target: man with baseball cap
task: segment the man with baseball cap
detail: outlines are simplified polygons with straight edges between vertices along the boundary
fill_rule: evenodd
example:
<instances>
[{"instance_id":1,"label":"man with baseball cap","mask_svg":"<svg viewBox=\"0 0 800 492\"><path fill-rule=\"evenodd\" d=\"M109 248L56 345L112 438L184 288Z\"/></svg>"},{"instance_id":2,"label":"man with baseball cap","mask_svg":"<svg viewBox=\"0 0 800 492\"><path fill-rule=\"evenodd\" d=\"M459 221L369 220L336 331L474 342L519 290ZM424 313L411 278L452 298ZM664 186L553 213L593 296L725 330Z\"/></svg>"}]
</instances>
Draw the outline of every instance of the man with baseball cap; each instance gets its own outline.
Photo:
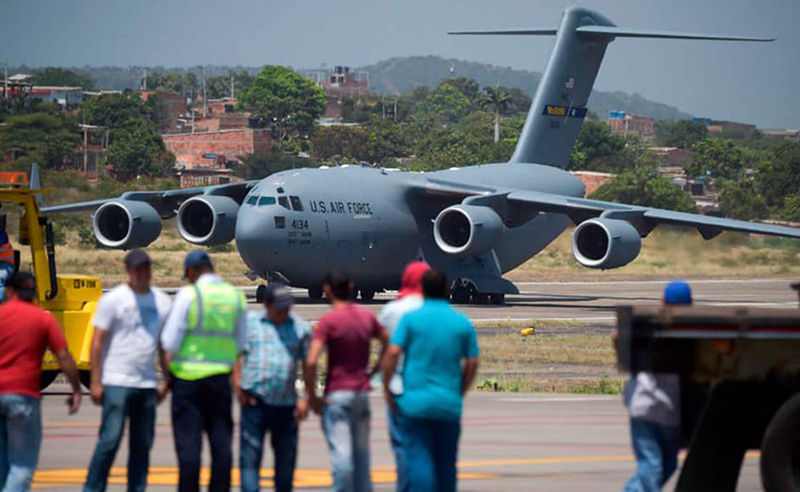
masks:
<instances>
[{"instance_id":1,"label":"man with baseball cap","mask_svg":"<svg viewBox=\"0 0 800 492\"><path fill-rule=\"evenodd\" d=\"M244 344L246 333L246 300L243 293L214 273L213 264L207 252L198 249L187 255L184 262L185 277L191 284L180 289L175 298L173 308L161 333L161 362L164 375L173 392L172 405L172 422L179 467L179 492L199 492L199 481L203 431L207 434L210 443L212 460L209 492L228 491L230 486L232 459L232 393L230 375Z\"/></svg>"},{"instance_id":2,"label":"man with baseball cap","mask_svg":"<svg viewBox=\"0 0 800 492\"><path fill-rule=\"evenodd\" d=\"M100 300L92 322L95 329L90 350L91 366L91 396L94 403L102 406L102 421L96 446L89 467L84 492L105 491L109 473L123 436L126 419L129 423L128 491L142 491L146 489L150 452L154 438L157 403L160 399L157 391L158 385L155 362L158 344L158 334L168 315L171 305L169 297L161 290L151 286L151 261L146 252L134 248L124 258L124 265L129 280L109 291ZM166 393L162 387L161 398Z\"/></svg>"},{"instance_id":3,"label":"man with baseball cap","mask_svg":"<svg viewBox=\"0 0 800 492\"><path fill-rule=\"evenodd\" d=\"M6 286L7 301L0 308L0 491L25 491L29 490L38 459L42 435L40 395L40 381L42 360L47 348L55 355L73 390L69 402L69 414L75 413L80 406L81 394L75 362L69 352L64 334L56 319L48 312L33 304L37 296L34 277L30 274L19 272L11 276Z\"/></svg>"},{"instance_id":4,"label":"man with baseball cap","mask_svg":"<svg viewBox=\"0 0 800 492\"><path fill-rule=\"evenodd\" d=\"M242 491L253 492L259 490L261 464L265 434L271 432L271 444L274 456L274 478L275 490L279 492L291 491L297 455L299 422L305 419L308 409L308 401L298 398L295 388L298 376L298 365L302 366L308 353L312 334L309 324L291 311L293 300L289 287L279 284L269 284L264 297L264 310L250 311L248 315L246 343L242 354L234 370L235 390L241 406L240 469Z\"/></svg>"}]
</instances>

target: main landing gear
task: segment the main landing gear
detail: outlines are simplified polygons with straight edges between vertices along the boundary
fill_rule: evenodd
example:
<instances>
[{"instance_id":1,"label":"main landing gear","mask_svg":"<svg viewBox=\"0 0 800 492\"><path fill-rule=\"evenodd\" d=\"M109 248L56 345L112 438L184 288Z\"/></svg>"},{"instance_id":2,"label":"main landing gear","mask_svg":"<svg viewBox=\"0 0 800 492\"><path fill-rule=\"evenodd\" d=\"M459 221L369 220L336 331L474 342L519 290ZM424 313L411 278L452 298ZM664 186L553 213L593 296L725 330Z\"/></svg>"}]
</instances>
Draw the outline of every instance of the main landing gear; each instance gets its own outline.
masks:
<instances>
[{"instance_id":1,"label":"main landing gear","mask_svg":"<svg viewBox=\"0 0 800 492\"><path fill-rule=\"evenodd\" d=\"M482 293L477 291L472 283L457 281L451 291L451 300L453 304L495 305L501 305L505 303L505 293Z\"/></svg>"}]
</instances>

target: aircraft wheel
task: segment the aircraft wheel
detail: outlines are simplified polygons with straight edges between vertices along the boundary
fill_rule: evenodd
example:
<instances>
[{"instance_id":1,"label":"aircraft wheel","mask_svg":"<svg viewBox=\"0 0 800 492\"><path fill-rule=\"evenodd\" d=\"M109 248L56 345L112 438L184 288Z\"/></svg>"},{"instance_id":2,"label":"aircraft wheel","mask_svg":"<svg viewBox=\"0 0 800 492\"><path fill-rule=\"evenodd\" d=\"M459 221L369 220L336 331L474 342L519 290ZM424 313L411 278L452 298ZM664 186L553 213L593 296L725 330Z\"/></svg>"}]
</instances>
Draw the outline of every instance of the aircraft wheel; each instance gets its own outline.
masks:
<instances>
[{"instance_id":1,"label":"aircraft wheel","mask_svg":"<svg viewBox=\"0 0 800 492\"><path fill-rule=\"evenodd\" d=\"M42 370L40 377L40 389L46 389L49 385L53 383L60 373L60 370Z\"/></svg>"},{"instance_id":2,"label":"aircraft wheel","mask_svg":"<svg viewBox=\"0 0 800 492\"><path fill-rule=\"evenodd\" d=\"M476 292L472 294L472 303L475 304L480 305L484 305L489 303L489 294L483 293L478 293Z\"/></svg>"},{"instance_id":3,"label":"aircraft wheel","mask_svg":"<svg viewBox=\"0 0 800 492\"><path fill-rule=\"evenodd\" d=\"M375 296L375 291L369 290L365 290L361 289L360 294L361 300L365 302L369 302L373 300Z\"/></svg>"},{"instance_id":4,"label":"aircraft wheel","mask_svg":"<svg viewBox=\"0 0 800 492\"><path fill-rule=\"evenodd\" d=\"M505 294L499 293L495 293L497 294L490 294L489 299L490 303L494 305L503 305L505 302Z\"/></svg>"},{"instance_id":5,"label":"aircraft wheel","mask_svg":"<svg viewBox=\"0 0 800 492\"><path fill-rule=\"evenodd\" d=\"M267 286L263 284L259 285L258 284L255 294L255 299L257 303L261 304L265 301L264 300L266 294Z\"/></svg>"},{"instance_id":6,"label":"aircraft wheel","mask_svg":"<svg viewBox=\"0 0 800 492\"><path fill-rule=\"evenodd\" d=\"M458 284L452 289L451 296L451 300L453 304L468 304L470 301L470 294L468 290L464 287Z\"/></svg>"},{"instance_id":7,"label":"aircraft wheel","mask_svg":"<svg viewBox=\"0 0 800 492\"><path fill-rule=\"evenodd\" d=\"M312 300L321 300L323 296L323 290L321 286L316 286L314 287L310 287L308 290L308 297Z\"/></svg>"},{"instance_id":8,"label":"aircraft wheel","mask_svg":"<svg viewBox=\"0 0 800 492\"><path fill-rule=\"evenodd\" d=\"M800 489L800 419L800 394L796 394L785 402L775 414L765 430L761 447L760 464L763 488L767 492L794 490Z\"/></svg>"},{"instance_id":9,"label":"aircraft wheel","mask_svg":"<svg viewBox=\"0 0 800 492\"><path fill-rule=\"evenodd\" d=\"M79 370L78 373L80 383L87 389L91 389L91 370Z\"/></svg>"}]
</instances>

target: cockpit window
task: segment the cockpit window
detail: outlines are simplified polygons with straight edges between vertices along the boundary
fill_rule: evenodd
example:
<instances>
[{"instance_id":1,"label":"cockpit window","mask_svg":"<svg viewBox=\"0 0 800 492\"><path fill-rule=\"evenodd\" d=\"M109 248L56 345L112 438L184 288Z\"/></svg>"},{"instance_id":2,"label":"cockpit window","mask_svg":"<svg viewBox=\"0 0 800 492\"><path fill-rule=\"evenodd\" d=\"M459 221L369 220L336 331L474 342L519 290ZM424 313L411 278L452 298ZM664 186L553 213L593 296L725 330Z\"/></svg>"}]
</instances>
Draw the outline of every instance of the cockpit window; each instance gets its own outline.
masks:
<instances>
[{"instance_id":1,"label":"cockpit window","mask_svg":"<svg viewBox=\"0 0 800 492\"><path fill-rule=\"evenodd\" d=\"M292 210L291 209L289 205L289 199L285 196L282 196L278 197L278 202L280 205L288 210Z\"/></svg>"},{"instance_id":2,"label":"cockpit window","mask_svg":"<svg viewBox=\"0 0 800 492\"><path fill-rule=\"evenodd\" d=\"M249 197L246 203L249 205L256 205L258 198L256 195L253 195Z\"/></svg>"},{"instance_id":3,"label":"cockpit window","mask_svg":"<svg viewBox=\"0 0 800 492\"><path fill-rule=\"evenodd\" d=\"M289 196L294 211L298 211L302 212L304 210L302 202L298 196Z\"/></svg>"},{"instance_id":4,"label":"cockpit window","mask_svg":"<svg viewBox=\"0 0 800 492\"><path fill-rule=\"evenodd\" d=\"M258 206L264 206L273 205L276 203L276 199L274 197L270 196L263 196L259 199L258 204Z\"/></svg>"}]
</instances>

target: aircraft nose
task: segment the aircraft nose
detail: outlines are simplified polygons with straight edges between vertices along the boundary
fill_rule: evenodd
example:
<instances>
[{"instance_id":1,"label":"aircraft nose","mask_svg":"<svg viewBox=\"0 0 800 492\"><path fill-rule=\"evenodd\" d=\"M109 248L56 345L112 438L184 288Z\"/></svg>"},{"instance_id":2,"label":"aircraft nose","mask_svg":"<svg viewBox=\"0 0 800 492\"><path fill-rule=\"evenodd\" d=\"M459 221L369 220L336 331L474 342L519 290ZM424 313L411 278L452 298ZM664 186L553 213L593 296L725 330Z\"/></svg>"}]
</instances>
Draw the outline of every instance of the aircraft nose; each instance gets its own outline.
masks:
<instances>
[{"instance_id":1,"label":"aircraft nose","mask_svg":"<svg viewBox=\"0 0 800 492\"><path fill-rule=\"evenodd\" d=\"M238 212L235 234L236 243L240 256L251 270L261 275L271 270L270 266L274 264L274 259L279 253L280 242L276 236L273 214L263 210L258 210L251 206L244 205Z\"/></svg>"}]
</instances>

